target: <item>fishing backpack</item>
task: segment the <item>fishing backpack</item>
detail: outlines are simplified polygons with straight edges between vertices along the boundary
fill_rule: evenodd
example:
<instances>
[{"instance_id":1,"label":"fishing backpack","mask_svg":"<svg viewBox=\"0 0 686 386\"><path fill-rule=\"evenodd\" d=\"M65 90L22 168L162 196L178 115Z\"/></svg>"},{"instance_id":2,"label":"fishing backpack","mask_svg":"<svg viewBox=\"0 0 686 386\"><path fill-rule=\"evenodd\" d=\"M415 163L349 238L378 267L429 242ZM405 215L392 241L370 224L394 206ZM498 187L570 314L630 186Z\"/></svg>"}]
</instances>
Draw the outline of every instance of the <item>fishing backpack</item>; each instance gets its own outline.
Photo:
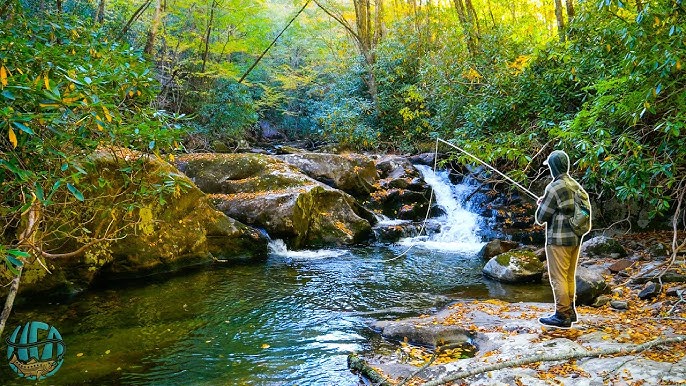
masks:
<instances>
[{"instance_id":1,"label":"fishing backpack","mask_svg":"<svg viewBox=\"0 0 686 386\"><path fill-rule=\"evenodd\" d=\"M566 181L569 188L573 190L574 212L568 221L573 231L577 236L582 237L590 231L591 227L591 206L589 196L579 184L572 180L573 181Z\"/></svg>"}]
</instances>

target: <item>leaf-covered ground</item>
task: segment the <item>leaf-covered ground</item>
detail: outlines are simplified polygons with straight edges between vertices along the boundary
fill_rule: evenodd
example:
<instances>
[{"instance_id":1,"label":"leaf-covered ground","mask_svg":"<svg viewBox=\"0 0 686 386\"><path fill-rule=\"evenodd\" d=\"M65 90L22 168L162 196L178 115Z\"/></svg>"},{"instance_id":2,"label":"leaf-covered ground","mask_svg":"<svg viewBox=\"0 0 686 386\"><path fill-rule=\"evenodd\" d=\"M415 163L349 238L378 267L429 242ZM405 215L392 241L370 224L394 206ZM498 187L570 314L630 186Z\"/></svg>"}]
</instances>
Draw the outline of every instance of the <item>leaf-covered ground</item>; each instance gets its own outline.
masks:
<instances>
[{"instance_id":1,"label":"leaf-covered ground","mask_svg":"<svg viewBox=\"0 0 686 386\"><path fill-rule=\"evenodd\" d=\"M616 354L555 361L542 361L486 372L446 384L494 385L686 385L686 341L657 345L641 352L626 352L635 346L660 339L668 339L686 335L686 285L682 282L664 283L658 296L644 300L638 296L646 281L636 279L655 276L667 267L677 276L684 268L683 255L677 255L674 261L668 256L656 258L647 251L659 242L669 246L671 234L667 232L626 236L618 238L629 253L630 267L606 274L606 279L613 291L600 307L578 306L579 322L570 329L545 328L537 319L552 312L552 304L534 303L510 303L498 300L474 301L461 301L432 316L427 315L390 323L404 324L407 336L423 336L423 342L412 342L397 335L387 338L400 340L397 350L392 354L366 358L370 366L386 377L390 384L418 385L444 377L449 374L515 360L551 356L619 349L625 351ZM470 336L474 346L449 344L443 341L458 326L463 328L466 336ZM582 258L582 264L611 265L617 261L609 258ZM618 309L617 302L626 304L627 309Z\"/></svg>"}]
</instances>

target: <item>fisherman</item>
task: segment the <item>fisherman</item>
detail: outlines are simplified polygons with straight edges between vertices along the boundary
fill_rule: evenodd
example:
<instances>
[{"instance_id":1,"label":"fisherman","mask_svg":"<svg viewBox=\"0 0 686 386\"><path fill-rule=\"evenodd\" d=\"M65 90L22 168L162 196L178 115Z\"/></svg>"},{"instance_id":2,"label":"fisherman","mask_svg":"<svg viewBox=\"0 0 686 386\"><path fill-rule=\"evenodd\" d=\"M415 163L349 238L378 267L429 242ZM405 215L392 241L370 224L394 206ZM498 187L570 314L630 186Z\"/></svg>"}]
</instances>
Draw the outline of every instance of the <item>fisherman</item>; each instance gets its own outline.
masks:
<instances>
[{"instance_id":1,"label":"fisherman","mask_svg":"<svg viewBox=\"0 0 686 386\"><path fill-rule=\"evenodd\" d=\"M565 328L569 328L578 319L575 307L576 283L576 270L579 254L579 249L583 236L578 236L573 230L569 220L574 214L575 207L574 200L575 189L583 189L576 180L569 176L569 157L564 151L556 150L551 153L543 164L549 167L553 180L546 188L543 196L537 200L538 207L535 216L537 224L546 224L546 244L545 249L547 260L550 281L555 301L555 313L548 317L539 318L539 322L544 325Z\"/></svg>"}]
</instances>

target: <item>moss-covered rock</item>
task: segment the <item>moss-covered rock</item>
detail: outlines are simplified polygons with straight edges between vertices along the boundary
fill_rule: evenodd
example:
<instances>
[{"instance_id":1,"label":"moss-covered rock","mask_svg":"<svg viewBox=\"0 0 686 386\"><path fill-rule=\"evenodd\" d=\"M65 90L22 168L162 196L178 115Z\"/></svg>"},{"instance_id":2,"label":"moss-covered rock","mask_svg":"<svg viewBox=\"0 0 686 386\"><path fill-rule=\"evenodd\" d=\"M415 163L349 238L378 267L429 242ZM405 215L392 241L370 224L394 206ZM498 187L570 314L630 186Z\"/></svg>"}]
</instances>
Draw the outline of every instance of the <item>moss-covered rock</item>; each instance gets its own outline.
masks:
<instances>
[{"instance_id":1,"label":"moss-covered rock","mask_svg":"<svg viewBox=\"0 0 686 386\"><path fill-rule=\"evenodd\" d=\"M511 283L520 283L540 281L544 270L544 266L534 252L527 250L515 250L500 254L490 259L483 268L483 273L489 277L502 282Z\"/></svg>"},{"instance_id":2,"label":"moss-covered rock","mask_svg":"<svg viewBox=\"0 0 686 386\"><path fill-rule=\"evenodd\" d=\"M91 240L103 239L79 254L46 259L45 263L53 274L48 274L38 264L26 265L20 288L23 292L75 292L87 287L96 279L131 278L162 272L176 271L189 266L209 263L216 259L237 260L266 258L268 238L256 229L244 225L214 208L207 195L201 191L185 176L172 166L159 158L117 148L98 149L83 162L85 174L79 186L83 187L85 200L73 202L55 218L45 218L42 237L45 250L55 255L63 255L77 250ZM141 189L160 189L158 191L141 194ZM130 178L132 172L136 178Z\"/></svg>"},{"instance_id":3,"label":"moss-covered rock","mask_svg":"<svg viewBox=\"0 0 686 386\"><path fill-rule=\"evenodd\" d=\"M265 229L272 238L282 238L293 248L354 244L369 236L374 216L358 204L353 197L340 190L332 188L302 173L296 168L275 157L259 154L194 154L179 158L180 168L211 196L217 208L229 216L251 225Z\"/></svg>"},{"instance_id":4,"label":"moss-covered rock","mask_svg":"<svg viewBox=\"0 0 686 386\"><path fill-rule=\"evenodd\" d=\"M580 249L581 256L596 257L608 257L619 258L626 257L627 253L623 246L615 239L604 236L597 236L584 241Z\"/></svg>"}]
</instances>

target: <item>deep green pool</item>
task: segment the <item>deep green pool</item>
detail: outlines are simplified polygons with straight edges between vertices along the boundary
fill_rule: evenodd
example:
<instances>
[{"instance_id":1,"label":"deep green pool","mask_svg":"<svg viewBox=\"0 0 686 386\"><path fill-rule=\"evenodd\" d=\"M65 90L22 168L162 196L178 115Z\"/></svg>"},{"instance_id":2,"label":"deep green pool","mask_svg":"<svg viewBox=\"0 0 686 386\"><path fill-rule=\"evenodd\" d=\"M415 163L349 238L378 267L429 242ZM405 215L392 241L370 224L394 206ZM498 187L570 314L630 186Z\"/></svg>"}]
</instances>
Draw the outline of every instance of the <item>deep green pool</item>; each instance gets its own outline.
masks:
<instances>
[{"instance_id":1,"label":"deep green pool","mask_svg":"<svg viewBox=\"0 0 686 386\"><path fill-rule=\"evenodd\" d=\"M174 277L156 277L144 282L118 283L110 288L91 291L59 304L35 301L18 305L9 322L8 329L26 321L37 320L56 326L65 341L67 352L62 369L41 384L227 385L356 385L359 379L347 370L346 358L349 353L375 349L381 340L367 327L369 321L429 313L458 298L499 298L511 301L551 301L548 285L507 286L484 279L480 271L483 264L472 252L443 252L414 248L405 256L388 262L406 248L378 246L341 251L320 251L307 254L272 255L265 264L205 268ZM0 373L1 383L24 385L30 383L18 377L4 364Z\"/></svg>"}]
</instances>

